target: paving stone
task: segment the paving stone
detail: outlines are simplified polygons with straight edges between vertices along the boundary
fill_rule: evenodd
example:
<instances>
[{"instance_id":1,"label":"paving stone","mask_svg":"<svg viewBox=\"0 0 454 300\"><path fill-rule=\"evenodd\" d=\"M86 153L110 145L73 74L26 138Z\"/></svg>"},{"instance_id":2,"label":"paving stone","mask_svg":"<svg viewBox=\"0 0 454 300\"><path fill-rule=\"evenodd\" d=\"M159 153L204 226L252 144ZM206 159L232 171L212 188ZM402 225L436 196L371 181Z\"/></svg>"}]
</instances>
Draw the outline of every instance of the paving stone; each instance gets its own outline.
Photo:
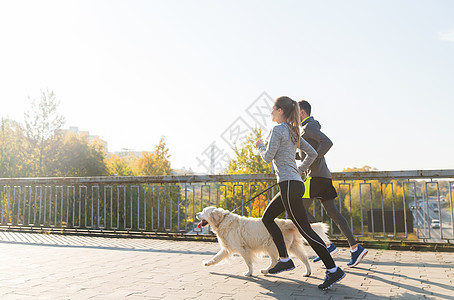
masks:
<instances>
[{"instance_id":1,"label":"paving stone","mask_svg":"<svg viewBox=\"0 0 454 300\"><path fill-rule=\"evenodd\" d=\"M157 240L153 239L133 239L63 236L13 233L9 234L0 233L0 299L7 299L283 299L450 299L454 293L454 253L397 251L371 249L363 262L354 269L345 268L347 277L326 292L318 290L317 286L323 281L325 269L322 264L312 264L312 277L303 277L304 265L295 259L296 266L294 270L276 275L264 276L258 270L269 263L269 257L258 257L253 277L242 276L247 267L241 257L236 256L216 266L202 267L202 261L210 258L220 249L217 243ZM340 248L340 252L334 260L343 268L349 259L348 249Z\"/></svg>"}]
</instances>

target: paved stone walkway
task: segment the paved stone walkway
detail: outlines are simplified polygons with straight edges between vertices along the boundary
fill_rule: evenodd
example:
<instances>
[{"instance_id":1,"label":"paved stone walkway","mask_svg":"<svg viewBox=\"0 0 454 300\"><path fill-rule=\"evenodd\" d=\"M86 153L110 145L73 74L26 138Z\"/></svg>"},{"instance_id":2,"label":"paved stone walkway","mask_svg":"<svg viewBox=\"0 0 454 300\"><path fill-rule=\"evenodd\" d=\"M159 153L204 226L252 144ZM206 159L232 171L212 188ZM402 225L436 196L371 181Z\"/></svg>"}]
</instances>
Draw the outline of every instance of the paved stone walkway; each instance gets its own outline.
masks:
<instances>
[{"instance_id":1,"label":"paved stone walkway","mask_svg":"<svg viewBox=\"0 0 454 300\"><path fill-rule=\"evenodd\" d=\"M242 276L247 267L238 255L225 263L207 268L202 266L202 261L208 259L219 250L218 243L204 242L171 241L152 239L125 239L0 232L0 299L205 299L387 299L391 298L414 299L454 299L454 253L370 250L363 262L355 269L346 269L347 277L327 292L320 291L316 286L323 281L324 271L321 264L312 264L312 276L308 278L301 276L304 269L300 261L295 261L297 266L294 270L273 276L258 275L258 269L267 265L268 259L264 257L257 260L257 269L253 277ZM334 257L339 266L344 267L349 258L347 249L341 249L340 253Z\"/></svg>"}]
</instances>

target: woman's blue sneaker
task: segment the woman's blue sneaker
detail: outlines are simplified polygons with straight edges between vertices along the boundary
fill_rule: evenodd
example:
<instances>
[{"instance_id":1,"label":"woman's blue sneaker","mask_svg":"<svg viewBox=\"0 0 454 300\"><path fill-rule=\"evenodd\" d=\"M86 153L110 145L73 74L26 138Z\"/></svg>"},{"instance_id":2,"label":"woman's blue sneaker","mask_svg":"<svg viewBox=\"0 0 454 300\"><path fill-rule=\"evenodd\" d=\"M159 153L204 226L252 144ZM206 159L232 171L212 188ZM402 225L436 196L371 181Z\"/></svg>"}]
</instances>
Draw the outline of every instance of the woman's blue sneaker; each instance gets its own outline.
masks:
<instances>
[{"instance_id":1,"label":"woman's blue sneaker","mask_svg":"<svg viewBox=\"0 0 454 300\"><path fill-rule=\"evenodd\" d=\"M328 248L327 248L331 256L334 256L339 250L332 242ZM321 258L319 257L317 257L313 259L314 264L315 263L321 261Z\"/></svg>"},{"instance_id":2,"label":"woman's blue sneaker","mask_svg":"<svg viewBox=\"0 0 454 300\"><path fill-rule=\"evenodd\" d=\"M364 257L368 252L368 250L367 250L360 245L358 245L358 247L356 251L355 252L351 252L351 259L349 263L347 263L348 268L349 267L353 267L357 266Z\"/></svg>"}]
</instances>

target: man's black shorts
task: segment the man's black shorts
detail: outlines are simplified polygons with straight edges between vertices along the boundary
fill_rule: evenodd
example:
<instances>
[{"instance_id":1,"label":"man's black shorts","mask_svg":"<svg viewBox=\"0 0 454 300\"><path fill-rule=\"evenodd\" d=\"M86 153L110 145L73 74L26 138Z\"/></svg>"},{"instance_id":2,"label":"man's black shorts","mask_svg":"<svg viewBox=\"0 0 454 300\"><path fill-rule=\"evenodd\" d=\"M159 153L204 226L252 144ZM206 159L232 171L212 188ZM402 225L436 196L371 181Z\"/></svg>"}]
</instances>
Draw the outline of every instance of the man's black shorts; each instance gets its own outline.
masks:
<instances>
[{"instance_id":1,"label":"man's black shorts","mask_svg":"<svg viewBox=\"0 0 454 300\"><path fill-rule=\"evenodd\" d=\"M302 198L319 198L323 201L324 200L330 200L335 198L338 196L336 191L332 183L332 179L328 178L316 177L308 177L305 181L305 192Z\"/></svg>"}]
</instances>

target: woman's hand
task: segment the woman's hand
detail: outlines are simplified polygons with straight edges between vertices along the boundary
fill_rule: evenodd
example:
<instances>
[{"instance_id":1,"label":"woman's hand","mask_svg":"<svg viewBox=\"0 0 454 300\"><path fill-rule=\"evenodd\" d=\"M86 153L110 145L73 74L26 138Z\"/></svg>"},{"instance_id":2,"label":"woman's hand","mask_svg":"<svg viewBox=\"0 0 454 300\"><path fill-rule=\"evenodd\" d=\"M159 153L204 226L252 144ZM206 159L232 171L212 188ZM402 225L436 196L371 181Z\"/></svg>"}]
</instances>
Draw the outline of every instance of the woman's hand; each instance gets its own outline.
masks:
<instances>
[{"instance_id":1,"label":"woman's hand","mask_svg":"<svg viewBox=\"0 0 454 300\"><path fill-rule=\"evenodd\" d=\"M255 144L256 148L258 148L260 144L261 145L264 145L263 141L260 139L258 140L257 140Z\"/></svg>"}]
</instances>

